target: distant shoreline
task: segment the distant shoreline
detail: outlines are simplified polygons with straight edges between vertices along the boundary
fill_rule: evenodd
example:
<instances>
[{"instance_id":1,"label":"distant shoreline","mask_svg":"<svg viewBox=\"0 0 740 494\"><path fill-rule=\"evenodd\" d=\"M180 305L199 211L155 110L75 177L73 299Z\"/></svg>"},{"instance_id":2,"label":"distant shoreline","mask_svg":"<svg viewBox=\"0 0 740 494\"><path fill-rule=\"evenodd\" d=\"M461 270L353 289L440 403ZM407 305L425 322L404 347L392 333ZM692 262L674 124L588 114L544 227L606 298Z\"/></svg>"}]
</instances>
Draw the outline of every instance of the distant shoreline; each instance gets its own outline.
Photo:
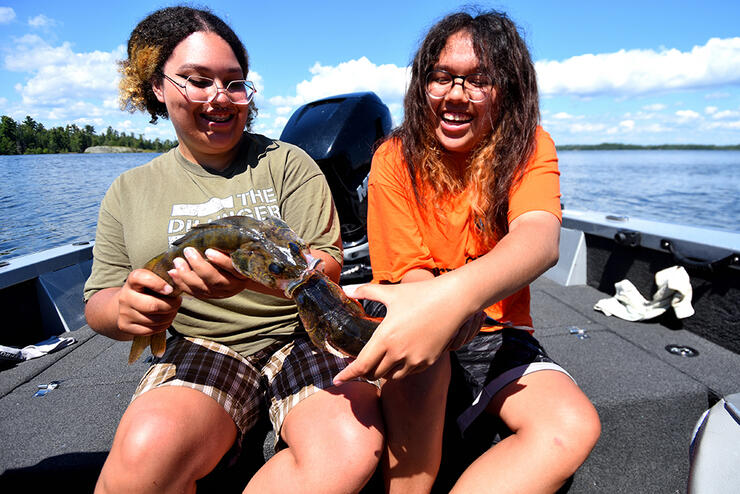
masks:
<instances>
[{"instance_id":1,"label":"distant shoreline","mask_svg":"<svg viewBox=\"0 0 740 494\"><path fill-rule=\"evenodd\" d=\"M557 150L567 151L576 150L580 151L597 150L740 150L740 144L734 145L712 145L690 144L671 144L649 145L624 144L620 143L602 143L593 145L580 144L556 145Z\"/></svg>"},{"instance_id":2,"label":"distant shoreline","mask_svg":"<svg viewBox=\"0 0 740 494\"><path fill-rule=\"evenodd\" d=\"M155 151L123 146L107 146L104 145L100 146L92 146L85 149L84 153L92 154L111 153L130 153L153 152L157 152Z\"/></svg>"}]
</instances>

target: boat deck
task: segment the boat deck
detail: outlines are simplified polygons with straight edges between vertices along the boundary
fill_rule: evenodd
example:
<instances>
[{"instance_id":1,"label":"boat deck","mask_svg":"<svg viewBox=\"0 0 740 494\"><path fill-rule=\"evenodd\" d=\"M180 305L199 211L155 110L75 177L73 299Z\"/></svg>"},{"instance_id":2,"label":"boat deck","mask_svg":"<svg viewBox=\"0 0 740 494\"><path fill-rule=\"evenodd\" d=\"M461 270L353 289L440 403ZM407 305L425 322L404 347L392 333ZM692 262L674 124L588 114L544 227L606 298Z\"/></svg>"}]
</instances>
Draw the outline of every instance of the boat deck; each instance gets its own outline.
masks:
<instances>
[{"instance_id":1,"label":"boat deck","mask_svg":"<svg viewBox=\"0 0 740 494\"><path fill-rule=\"evenodd\" d=\"M556 361L568 369L599 410L603 426L602 436L593 453L564 490L571 492L657 492L666 493L685 492L689 466L689 445L694 425L702 413L720 397L740 391L740 356L683 329L671 329L658 323L630 323L592 310L595 302L606 295L587 285L563 287L543 277L532 285L532 306L537 336ZM137 383L148 365L143 361L127 365L128 344L97 335L87 326L69 334L77 339L76 344L52 354L0 370L0 472L0 486L4 492L13 492L6 487L20 485L33 492L63 486L79 492L90 492L112 442L115 429ZM687 346L699 351L695 357L684 357L668 352L665 346L673 344ZM215 480L209 479L201 484L201 491L229 492ZM59 387L38 398L34 396L39 386L59 380ZM572 333L574 327L585 331L586 339ZM364 490L376 493L377 483L372 483ZM229 485L237 486L247 481L238 480Z\"/></svg>"}]
</instances>

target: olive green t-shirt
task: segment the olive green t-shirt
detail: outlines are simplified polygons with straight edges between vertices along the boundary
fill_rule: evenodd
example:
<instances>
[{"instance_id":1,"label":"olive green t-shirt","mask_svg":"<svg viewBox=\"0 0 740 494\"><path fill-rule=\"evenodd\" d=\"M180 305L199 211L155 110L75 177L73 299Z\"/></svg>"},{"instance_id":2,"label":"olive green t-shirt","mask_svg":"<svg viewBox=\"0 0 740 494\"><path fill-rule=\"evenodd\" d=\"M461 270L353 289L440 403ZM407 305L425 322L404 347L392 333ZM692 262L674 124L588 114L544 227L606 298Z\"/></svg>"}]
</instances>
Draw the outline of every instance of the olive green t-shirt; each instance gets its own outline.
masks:
<instances>
[{"instance_id":1,"label":"olive green t-shirt","mask_svg":"<svg viewBox=\"0 0 740 494\"><path fill-rule=\"evenodd\" d=\"M141 267L195 225L234 215L245 215L261 220L271 216L282 218L311 247L328 253L341 263L341 252L339 248L340 224L325 177L313 160L303 151L295 146L254 134L244 133L237 158L225 171L216 173L186 160L177 147L146 164L123 173L112 184L101 203L93 252L94 258L91 275L85 284L84 301L103 288L122 286L131 270ZM294 303L290 300L246 290L230 298L201 300L186 296L172 326L179 334L205 338L225 344L246 357L278 340L288 339L301 331Z\"/></svg>"}]
</instances>

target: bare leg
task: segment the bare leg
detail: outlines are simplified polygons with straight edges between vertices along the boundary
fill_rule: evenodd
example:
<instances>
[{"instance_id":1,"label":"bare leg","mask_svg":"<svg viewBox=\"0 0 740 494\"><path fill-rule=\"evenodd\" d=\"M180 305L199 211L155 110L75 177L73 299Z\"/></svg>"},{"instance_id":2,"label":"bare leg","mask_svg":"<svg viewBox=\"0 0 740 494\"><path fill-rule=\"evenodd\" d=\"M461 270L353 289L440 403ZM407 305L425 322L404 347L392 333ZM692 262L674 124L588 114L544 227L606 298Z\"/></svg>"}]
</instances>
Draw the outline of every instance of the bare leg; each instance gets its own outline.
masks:
<instances>
[{"instance_id":1,"label":"bare leg","mask_svg":"<svg viewBox=\"0 0 740 494\"><path fill-rule=\"evenodd\" d=\"M449 353L445 353L433 366L421 373L408 376L401 380L384 382L382 390L382 402L386 426L387 442L386 453L383 459L383 469L386 491L393 494L413 494L430 492L440 467L442 440L447 394L450 378L450 366Z\"/></svg>"},{"instance_id":2,"label":"bare leg","mask_svg":"<svg viewBox=\"0 0 740 494\"><path fill-rule=\"evenodd\" d=\"M283 424L281 434L288 446L273 456L251 479L244 492L249 493L351 493L358 492L371 477L377 466L383 447L383 424L378 399L377 387L365 382L353 381L314 394L302 401L289 412Z\"/></svg>"},{"instance_id":3,"label":"bare leg","mask_svg":"<svg viewBox=\"0 0 740 494\"><path fill-rule=\"evenodd\" d=\"M600 435L600 422L595 409L588 399L569 377L557 371L544 370L532 373L510 384L498 393L487 409L491 413L498 414L504 422L514 433L480 456L463 474L453 488L452 493L552 493L562 486L586 459Z\"/></svg>"},{"instance_id":4,"label":"bare leg","mask_svg":"<svg viewBox=\"0 0 740 494\"><path fill-rule=\"evenodd\" d=\"M183 387L165 386L148 391L134 400L124 414L117 430L110 453L103 468L95 490L96 494L117 493L195 493L196 481L210 472L232 445L236 436L236 426L226 411L213 399L199 391Z\"/></svg>"}]
</instances>

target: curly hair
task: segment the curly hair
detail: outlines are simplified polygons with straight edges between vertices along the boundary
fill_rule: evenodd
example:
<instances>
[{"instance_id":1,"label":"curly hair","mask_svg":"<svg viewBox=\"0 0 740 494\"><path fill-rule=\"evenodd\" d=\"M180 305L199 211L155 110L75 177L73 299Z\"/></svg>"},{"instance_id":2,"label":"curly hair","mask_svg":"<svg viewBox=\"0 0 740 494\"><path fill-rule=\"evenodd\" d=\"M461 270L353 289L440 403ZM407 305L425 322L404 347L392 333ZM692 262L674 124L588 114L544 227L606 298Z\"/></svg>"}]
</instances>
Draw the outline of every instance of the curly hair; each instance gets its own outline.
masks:
<instances>
[{"instance_id":1,"label":"curly hair","mask_svg":"<svg viewBox=\"0 0 740 494\"><path fill-rule=\"evenodd\" d=\"M416 200L421 204L424 195L431 192L433 199L444 199L471 187L473 220L485 244L508 233L508 209L509 191L522 176L524 169L534 150L536 130L540 120L536 74L527 46L519 34L516 25L503 13L495 11L474 14L460 12L448 15L434 25L423 40L413 60L410 84L404 99L405 121L389 136L400 140ZM426 94L425 76L435 65L450 35L466 31L470 36L482 71L490 74L494 82L495 96L491 113L491 130L470 154L465 173L461 176L445 165L445 151L436 138Z\"/></svg>"},{"instance_id":2,"label":"curly hair","mask_svg":"<svg viewBox=\"0 0 740 494\"><path fill-rule=\"evenodd\" d=\"M169 118L166 106L157 99L152 89L152 81L164 79L163 67L178 44L194 32L211 32L217 34L229 44L240 66L245 77L248 73L249 63L247 51L238 37L226 23L208 10L181 6L161 9L150 14L137 25L132 32L127 45L128 59L119 62L122 76L119 87L120 104L123 110L148 112L152 116L151 123L156 123L158 117ZM256 107L251 102L245 128L249 129L257 113Z\"/></svg>"}]
</instances>

